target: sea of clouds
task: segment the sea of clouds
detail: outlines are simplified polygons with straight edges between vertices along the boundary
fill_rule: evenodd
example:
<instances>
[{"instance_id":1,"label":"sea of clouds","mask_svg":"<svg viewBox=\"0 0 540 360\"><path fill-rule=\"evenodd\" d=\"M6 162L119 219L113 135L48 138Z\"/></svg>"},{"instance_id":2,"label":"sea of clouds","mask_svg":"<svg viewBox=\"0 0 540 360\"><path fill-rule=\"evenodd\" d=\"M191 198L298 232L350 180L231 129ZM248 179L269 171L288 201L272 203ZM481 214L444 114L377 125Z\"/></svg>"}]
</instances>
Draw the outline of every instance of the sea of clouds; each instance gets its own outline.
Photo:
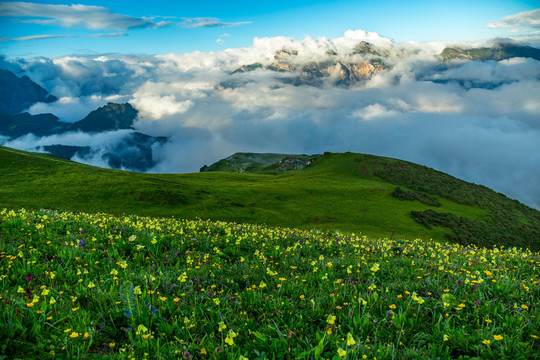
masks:
<instances>
[{"instance_id":1,"label":"sea of clouds","mask_svg":"<svg viewBox=\"0 0 540 360\"><path fill-rule=\"evenodd\" d=\"M80 120L93 110L109 102L130 102L139 112L135 130L154 136L168 136L170 141L153 149L157 166L151 171L173 173L197 171L202 165L212 163L235 152L321 153L351 151L399 158L429 166L465 180L485 185L540 210L540 100L540 62L529 58L517 58L499 61L442 63L436 57L447 45L489 46L496 40L474 43L397 43L374 33L359 31L347 31L343 37L334 39L255 38L252 47L226 50L221 52L157 55L131 55L69 56L53 58L4 59L3 67L28 76L59 99L55 103L34 105L28 110L33 114L51 112L67 123ZM265 70L232 74L240 66L253 63L272 64L276 51L286 48L299 51L290 61L300 63L329 60L328 52L333 50L342 61L359 61L358 56L351 56L352 48L362 40L392 54L384 60L392 66L390 70L379 72L372 79L347 88L335 86L330 82L320 87L290 85L280 79L292 75ZM4 145L28 149L53 143L88 145L110 144L123 136L112 131L92 137L70 134L38 139L31 136L9 141ZM99 165L99 159L91 159L86 161Z\"/></svg>"}]
</instances>

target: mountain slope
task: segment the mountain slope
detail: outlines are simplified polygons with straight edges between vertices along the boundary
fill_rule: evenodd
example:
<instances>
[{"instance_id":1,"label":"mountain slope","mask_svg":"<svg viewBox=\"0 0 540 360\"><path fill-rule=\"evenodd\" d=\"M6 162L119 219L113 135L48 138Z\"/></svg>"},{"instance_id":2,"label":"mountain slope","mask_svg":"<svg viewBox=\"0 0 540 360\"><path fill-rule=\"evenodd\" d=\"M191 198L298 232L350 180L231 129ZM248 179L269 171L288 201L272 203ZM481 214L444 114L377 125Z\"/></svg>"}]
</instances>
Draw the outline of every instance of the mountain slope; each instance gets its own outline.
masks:
<instances>
[{"instance_id":1,"label":"mountain slope","mask_svg":"<svg viewBox=\"0 0 540 360\"><path fill-rule=\"evenodd\" d=\"M47 91L37 84L32 81L29 77L25 75L20 78L8 70L0 69L0 112L12 115L18 114L35 103L40 102L45 102L47 103L57 101L56 96L48 95Z\"/></svg>"},{"instance_id":2,"label":"mountain slope","mask_svg":"<svg viewBox=\"0 0 540 360\"><path fill-rule=\"evenodd\" d=\"M0 147L0 207L51 208L65 210L158 216L172 216L190 219L198 218L251 223L265 223L269 225L347 231L374 237L403 238L431 238L443 241L449 240L488 246L498 242L506 246L517 246L540 250L540 213L483 187L478 187L425 167L398 160L359 154L325 154L301 170L287 170L277 175L217 172L208 172L188 174L144 174L98 168L44 157ZM458 193L463 190L466 194L473 188L475 202L468 205ZM496 237L476 237L474 231L479 230L505 235ZM459 228L442 221L453 216L462 221ZM411 192L414 200L402 200L397 187L403 192ZM501 219L501 213L509 219L496 227L492 226ZM485 205L490 201L499 202L498 208ZM405 181L388 173L405 174ZM449 180L450 190L440 188ZM461 229L472 236L460 236ZM404 185L413 178L410 188ZM520 230L529 235L521 237ZM425 216L411 216L417 212Z\"/></svg>"},{"instance_id":3,"label":"mountain slope","mask_svg":"<svg viewBox=\"0 0 540 360\"><path fill-rule=\"evenodd\" d=\"M441 52L440 57L442 60L447 61L457 59L471 60L475 61L478 60L483 61L490 60L494 60L498 61L517 57L530 58L540 61L540 49L528 46L519 45L508 43L497 43L492 46L488 47L465 49L458 47L447 47Z\"/></svg>"}]
</instances>

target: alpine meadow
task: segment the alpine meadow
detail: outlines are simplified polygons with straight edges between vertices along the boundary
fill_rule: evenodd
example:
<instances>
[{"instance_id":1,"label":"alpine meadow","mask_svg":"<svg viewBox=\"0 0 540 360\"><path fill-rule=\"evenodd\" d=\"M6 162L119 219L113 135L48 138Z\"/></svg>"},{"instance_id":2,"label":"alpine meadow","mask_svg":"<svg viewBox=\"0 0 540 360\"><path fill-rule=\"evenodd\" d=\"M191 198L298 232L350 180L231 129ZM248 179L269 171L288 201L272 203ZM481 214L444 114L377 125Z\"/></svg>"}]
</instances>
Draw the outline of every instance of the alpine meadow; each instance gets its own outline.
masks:
<instances>
[{"instance_id":1,"label":"alpine meadow","mask_svg":"<svg viewBox=\"0 0 540 360\"><path fill-rule=\"evenodd\" d=\"M369 2L365 1L189 2L143 2L83 0L76 4L59 1L0 1L0 359L164 359L277 360L540 359L540 9L534 0L456 0L450 4L422 0Z\"/></svg>"}]
</instances>

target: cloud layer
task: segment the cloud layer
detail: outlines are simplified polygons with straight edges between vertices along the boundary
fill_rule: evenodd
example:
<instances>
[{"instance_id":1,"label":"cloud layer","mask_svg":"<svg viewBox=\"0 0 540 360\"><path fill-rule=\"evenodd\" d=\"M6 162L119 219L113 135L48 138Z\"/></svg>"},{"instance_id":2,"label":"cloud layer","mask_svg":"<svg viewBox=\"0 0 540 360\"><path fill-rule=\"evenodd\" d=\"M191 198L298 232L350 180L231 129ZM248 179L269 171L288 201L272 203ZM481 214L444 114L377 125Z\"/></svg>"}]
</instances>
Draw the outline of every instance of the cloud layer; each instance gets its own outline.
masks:
<instances>
[{"instance_id":1,"label":"cloud layer","mask_svg":"<svg viewBox=\"0 0 540 360\"><path fill-rule=\"evenodd\" d=\"M119 56L40 58L13 60L28 76L60 99L56 103L33 105L31 113L53 112L66 121L74 121L109 101L129 102L140 111L135 130L154 136L169 136L169 143L155 147L156 172L190 172L238 151L296 153L321 153L325 151L353 151L400 158L433 167L469 181L486 185L540 209L540 109L537 96L540 92L540 62L522 57L501 61L440 63L435 56L447 43L398 44L389 39L364 31L348 31L342 38L333 39L255 38L253 46L213 53L174 54L154 56ZM350 54L359 41L368 41L391 55L385 60L392 68L378 73L372 79L348 88L336 87L327 82L320 87L290 85L283 78L297 75L259 69L254 71L232 74L241 65L257 63L268 65L274 62L276 50L287 49L299 51L289 61L299 63L314 61L360 61L362 56ZM8 144L22 148L38 143L42 145L56 139L19 139ZM102 141L70 136L80 143ZM104 135L105 142L115 141L116 137L109 133Z\"/></svg>"}]
</instances>

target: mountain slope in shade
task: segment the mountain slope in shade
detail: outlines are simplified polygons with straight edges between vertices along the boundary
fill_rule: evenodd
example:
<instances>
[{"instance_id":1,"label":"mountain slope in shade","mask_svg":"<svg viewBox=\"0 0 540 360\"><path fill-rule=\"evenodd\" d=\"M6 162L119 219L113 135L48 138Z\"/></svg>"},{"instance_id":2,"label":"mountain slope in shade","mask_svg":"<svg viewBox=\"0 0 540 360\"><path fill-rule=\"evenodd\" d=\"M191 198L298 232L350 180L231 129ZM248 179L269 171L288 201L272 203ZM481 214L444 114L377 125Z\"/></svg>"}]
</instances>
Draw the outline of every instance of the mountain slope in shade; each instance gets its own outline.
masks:
<instances>
[{"instance_id":1,"label":"mountain slope in shade","mask_svg":"<svg viewBox=\"0 0 540 360\"><path fill-rule=\"evenodd\" d=\"M109 102L108 104L97 109L91 112L83 119L72 124L68 129L69 131L76 130L92 133L114 130L125 129L133 129L133 123L137 116L137 110L132 107L129 103L120 104Z\"/></svg>"},{"instance_id":2,"label":"mountain slope in shade","mask_svg":"<svg viewBox=\"0 0 540 360\"><path fill-rule=\"evenodd\" d=\"M0 69L0 111L9 115L13 115L18 114L38 102L43 102L48 103L56 101L56 97L49 95L47 91L37 84L32 81L29 77L25 75L20 78L8 70Z\"/></svg>"},{"instance_id":3,"label":"mountain slope in shade","mask_svg":"<svg viewBox=\"0 0 540 360\"><path fill-rule=\"evenodd\" d=\"M16 138L31 133L38 136L43 136L52 134L54 129L61 131L65 128L65 123L60 122L58 118L52 114L44 114L32 115L26 112L19 114L11 115L0 112L0 135L9 136L7 137Z\"/></svg>"}]
</instances>

